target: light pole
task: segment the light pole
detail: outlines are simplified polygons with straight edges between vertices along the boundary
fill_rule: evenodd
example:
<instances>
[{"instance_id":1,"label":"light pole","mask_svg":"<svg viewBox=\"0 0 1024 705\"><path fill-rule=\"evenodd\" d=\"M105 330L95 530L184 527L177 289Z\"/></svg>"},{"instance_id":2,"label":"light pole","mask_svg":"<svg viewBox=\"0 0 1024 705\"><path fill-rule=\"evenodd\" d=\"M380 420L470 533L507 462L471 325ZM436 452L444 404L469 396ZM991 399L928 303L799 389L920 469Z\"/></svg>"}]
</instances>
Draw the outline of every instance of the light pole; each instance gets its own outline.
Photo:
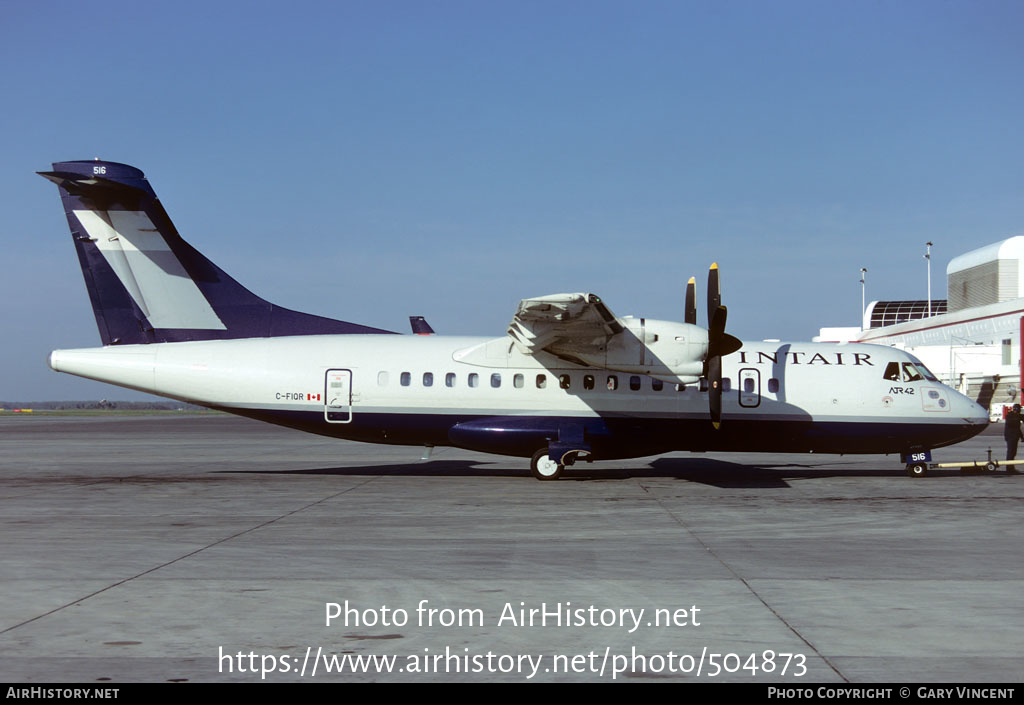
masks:
<instances>
[{"instance_id":1,"label":"light pole","mask_svg":"<svg viewBox=\"0 0 1024 705\"><path fill-rule=\"evenodd\" d=\"M933 245L934 244L930 241L926 243L926 253L924 257L927 261L927 291L928 305L927 316L931 317L932 313L931 302L931 266L930 250Z\"/></svg>"},{"instance_id":2,"label":"light pole","mask_svg":"<svg viewBox=\"0 0 1024 705\"><path fill-rule=\"evenodd\" d=\"M866 273L868 270L862 267L860 270L861 274L860 282L862 290L861 322L861 327L862 331L865 330L864 320L866 312L865 287Z\"/></svg>"}]
</instances>

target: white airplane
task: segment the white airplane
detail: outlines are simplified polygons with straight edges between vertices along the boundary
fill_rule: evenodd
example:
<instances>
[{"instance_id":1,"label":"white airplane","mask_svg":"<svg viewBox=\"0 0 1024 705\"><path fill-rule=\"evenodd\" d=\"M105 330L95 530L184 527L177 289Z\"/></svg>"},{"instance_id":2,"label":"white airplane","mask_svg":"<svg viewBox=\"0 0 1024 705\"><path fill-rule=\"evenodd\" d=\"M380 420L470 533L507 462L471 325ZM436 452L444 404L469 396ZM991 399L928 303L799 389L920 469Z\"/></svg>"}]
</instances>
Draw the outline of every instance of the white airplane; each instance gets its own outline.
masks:
<instances>
[{"instance_id":1,"label":"white airplane","mask_svg":"<svg viewBox=\"0 0 1024 705\"><path fill-rule=\"evenodd\" d=\"M586 293L552 295L522 300L504 336L494 338L406 335L280 308L252 294L181 238L141 170L127 165L97 160L53 163L53 171L39 173L59 188L104 347L53 351L48 361L52 369L318 434L367 442L423 446L451 446L530 459L537 479L554 480L573 462L640 457L676 450L861 454L899 453L912 476L926 474L932 449L960 442L981 432L989 422L986 410L943 384L916 358L895 348L860 344L742 342L725 333L726 308L721 305L717 265L709 273L708 328L697 326L694 279L687 286L684 323L615 316L598 296Z\"/></svg>"}]
</instances>

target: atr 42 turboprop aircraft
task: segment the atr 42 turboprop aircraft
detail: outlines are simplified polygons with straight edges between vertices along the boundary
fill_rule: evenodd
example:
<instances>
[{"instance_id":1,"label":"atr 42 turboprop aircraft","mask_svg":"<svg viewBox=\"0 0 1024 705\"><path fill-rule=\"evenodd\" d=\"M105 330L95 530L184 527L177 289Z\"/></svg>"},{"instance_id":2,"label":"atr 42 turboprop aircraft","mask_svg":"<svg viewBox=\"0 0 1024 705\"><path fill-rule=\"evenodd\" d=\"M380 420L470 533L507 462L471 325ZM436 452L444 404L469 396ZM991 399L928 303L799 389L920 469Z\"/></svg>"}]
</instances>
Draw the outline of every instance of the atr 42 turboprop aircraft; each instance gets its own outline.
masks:
<instances>
[{"instance_id":1,"label":"atr 42 turboprop aircraft","mask_svg":"<svg viewBox=\"0 0 1024 705\"><path fill-rule=\"evenodd\" d=\"M615 316L598 296L586 293L550 295L523 300L502 338L406 335L281 308L254 295L181 238L142 171L128 165L96 160L59 162L41 175L58 185L104 347L53 351L48 364L56 370L327 436L377 443L427 446L449 446L532 459L531 470L538 479L553 480L577 460L631 459L675 450L901 454L911 475L926 474L930 450L968 439L986 428L988 413L970 399L939 383L918 359L895 348L858 344L743 342L725 333L726 307L721 305L717 265L709 272L707 329L697 325L694 279L686 286L685 323Z\"/></svg>"}]
</instances>

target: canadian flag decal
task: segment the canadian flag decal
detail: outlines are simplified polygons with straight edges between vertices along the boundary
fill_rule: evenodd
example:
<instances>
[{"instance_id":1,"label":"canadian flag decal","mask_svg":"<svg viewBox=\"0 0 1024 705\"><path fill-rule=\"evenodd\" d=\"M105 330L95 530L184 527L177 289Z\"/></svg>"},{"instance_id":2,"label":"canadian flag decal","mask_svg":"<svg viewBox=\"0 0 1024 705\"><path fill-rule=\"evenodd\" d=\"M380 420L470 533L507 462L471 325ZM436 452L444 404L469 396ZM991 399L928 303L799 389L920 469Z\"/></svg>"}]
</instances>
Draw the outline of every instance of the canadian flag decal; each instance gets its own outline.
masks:
<instances>
[{"instance_id":1,"label":"canadian flag decal","mask_svg":"<svg viewBox=\"0 0 1024 705\"><path fill-rule=\"evenodd\" d=\"M321 400L321 396L318 392L317 394L307 394L307 401L311 401L314 400L319 401Z\"/></svg>"}]
</instances>

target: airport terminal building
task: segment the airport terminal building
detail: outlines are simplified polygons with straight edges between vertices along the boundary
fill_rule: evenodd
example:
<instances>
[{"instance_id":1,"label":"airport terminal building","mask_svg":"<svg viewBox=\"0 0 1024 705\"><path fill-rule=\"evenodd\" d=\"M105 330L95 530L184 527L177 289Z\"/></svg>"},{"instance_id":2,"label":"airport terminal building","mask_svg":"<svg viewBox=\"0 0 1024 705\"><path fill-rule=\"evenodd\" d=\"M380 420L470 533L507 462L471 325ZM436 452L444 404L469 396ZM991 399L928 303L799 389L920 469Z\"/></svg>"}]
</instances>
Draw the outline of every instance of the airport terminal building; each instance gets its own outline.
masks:
<instances>
[{"instance_id":1,"label":"airport terminal building","mask_svg":"<svg viewBox=\"0 0 1024 705\"><path fill-rule=\"evenodd\" d=\"M851 341L896 346L918 357L945 383L969 396L990 409L992 418L1001 418L1005 407L1021 401L1022 358L1021 342L1024 325L1024 236L1016 236L963 254L953 259L947 267L948 300L916 301L876 301L867 306L861 328L822 328L815 341Z\"/></svg>"}]
</instances>

